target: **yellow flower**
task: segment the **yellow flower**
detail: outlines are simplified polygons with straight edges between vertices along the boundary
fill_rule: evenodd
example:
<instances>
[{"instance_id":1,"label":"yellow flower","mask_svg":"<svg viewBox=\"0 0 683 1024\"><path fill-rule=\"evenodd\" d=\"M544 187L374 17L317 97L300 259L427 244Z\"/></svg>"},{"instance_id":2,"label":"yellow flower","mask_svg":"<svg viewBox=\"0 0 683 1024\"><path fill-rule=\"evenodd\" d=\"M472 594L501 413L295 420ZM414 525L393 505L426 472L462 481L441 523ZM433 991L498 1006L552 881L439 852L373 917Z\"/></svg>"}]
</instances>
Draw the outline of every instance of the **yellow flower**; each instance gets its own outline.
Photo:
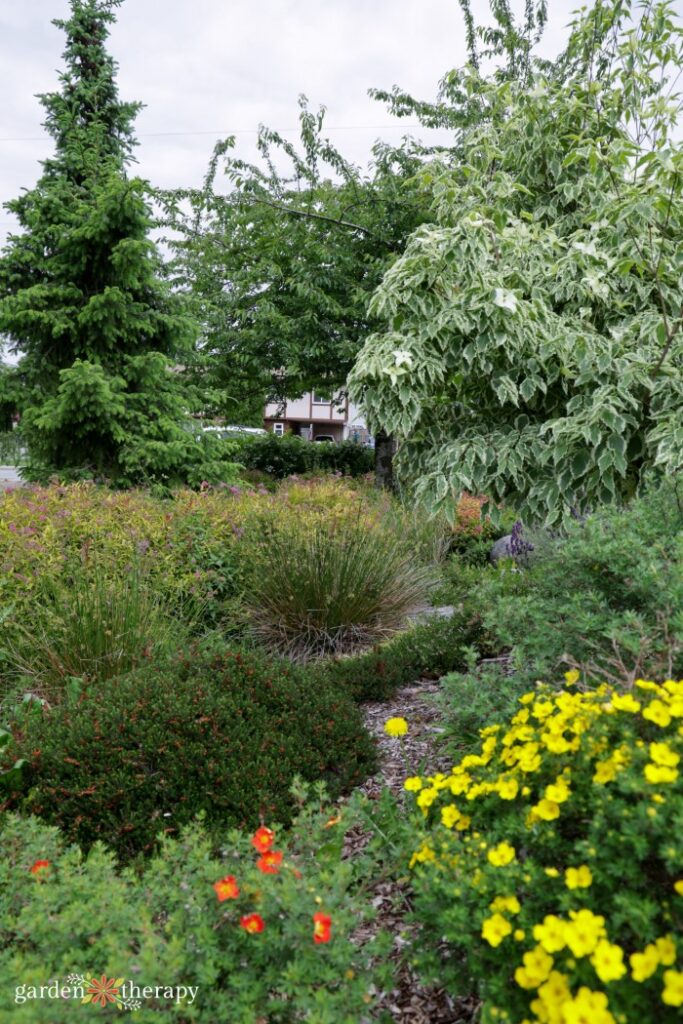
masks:
<instances>
[{"instance_id":1,"label":"yellow flower","mask_svg":"<svg viewBox=\"0 0 683 1024\"><path fill-rule=\"evenodd\" d=\"M573 1000L564 1003L562 1007L563 1019L564 1024L615 1024L615 1019L608 1009L608 999L604 992L594 992L583 985Z\"/></svg>"},{"instance_id":2,"label":"yellow flower","mask_svg":"<svg viewBox=\"0 0 683 1024\"><path fill-rule=\"evenodd\" d=\"M410 861L409 866L412 869L416 863L421 863L435 861L436 855L434 851L426 841L412 856Z\"/></svg>"},{"instance_id":3,"label":"yellow flower","mask_svg":"<svg viewBox=\"0 0 683 1024\"><path fill-rule=\"evenodd\" d=\"M578 911L570 911L571 922L565 926L565 939L574 956L581 957L591 954L595 949L599 940L605 936L604 917L594 914L589 910L584 908Z\"/></svg>"},{"instance_id":4,"label":"yellow flower","mask_svg":"<svg viewBox=\"0 0 683 1024\"><path fill-rule=\"evenodd\" d=\"M658 938L655 943L660 962L664 966L672 966L676 960L676 946L671 936L666 936Z\"/></svg>"},{"instance_id":5,"label":"yellow flower","mask_svg":"<svg viewBox=\"0 0 683 1024\"><path fill-rule=\"evenodd\" d=\"M643 718L648 720L663 728L669 725L671 721L671 715L669 709L662 701L655 699L642 712Z\"/></svg>"},{"instance_id":6,"label":"yellow flower","mask_svg":"<svg viewBox=\"0 0 683 1024\"><path fill-rule=\"evenodd\" d=\"M564 948L566 944L565 933L566 922L554 915L547 915L544 919L542 923L534 926L533 933L534 938L542 947L546 952L551 953L557 952Z\"/></svg>"},{"instance_id":7,"label":"yellow flower","mask_svg":"<svg viewBox=\"0 0 683 1024\"><path fill-rule=\"evenodd\" d=\"M422 787L422 779L418 776L408 778L404 782L404 789L411 792L418 792Z\"/></svg>"},{"instance_id":8,"label":"yellow flower","mask_svg":"<svg viewBox=\"0 0 683 1024\"><path fill-rule=\"evenodd\" d=\"M617 770L617 766L612 758L599 762L595 763L595 772L592 781L599 784L605 784L612 781L616 778Z\"/></svg>"},{"instance_id":9,"label":"yellow flower","mask_svg":"<svg viewBox=\"0 0 683 1024\"><path fill-rule=\"evenodd\" d=\"M548 877L555 878L559 877L560 872L557 868L551 867L546 867L544 870Z\"/></svg>"},{"instance_id":10,"label":"yellow flower","mask_svg":"<svg viewBox=\"0 0 683 1024\"><path fill-rule=\"evenodd\" d=\"M441 808L441 821L444 826L448 828L453 828L453 827L459 819L461 815L459 809L452 803Z\"/></svg>"},{"instance_id":11,"label":"yellow flower","mask_svg":"<svg viewBox=\"0 0 683 1024\"><path fill-rule=\"evenodd\" d=\"M471 778L467 773L460 775L455 775L450 778L448 784L452 795L459 795L466 792L471 782Z\"/></svg>"},{"instance_id":12,"label":"yellow flower","mask_svg":"<svg viewBox=\"0 0 683 1024\"><path fill-rule=\"evenodd\" d=\"M680 761L680 757L666 742L652 742L649 747L650 757L655 764L668 767L676 767Z\"/></svg>"},{"instance_id":13,"label":"yellow flower","mask_svg":"<svg viewBox=\"0 0 683 1024\"><path fill-rule=\"evenodd\" d=\"M515 979L521 988L538 988L548 977L554 964L554 959L538 946L523 955L523 967L518 967L515 972Z\"/></svg>"},{"instance_id":14,"label":"yellow flower","mask_svg":"<svg viewBox=\"0 0 683 1024\"><path fill-rule=\"evenodd\" d=\"M541 722L550 715L551 715L554 709L552 702L547 700L545 701L538 701L533 704L531 711L532 716Z\"/></svg>"},{"instance_id":15,"label":"yellow flower","mask_svg":"<svg viewBox=\"0 0 683 1024\"><path fill-rule=\"evenodd\" d=\"M676 781L678 777L678 769L655 764L648 763L645 767L643 773L646 780L652 784L657 784L672 783Z\"/></svg>"},{"instance_id":16,"label":"yellow flower","mask_svg":"<svg viewBox=\"0 0 683 1024\"><path fill-rule=\"evenodd\" d=\"M662 1001L667 1005L678 1007L683 1006L683 972L670 970L664 972L663 978L665 986L662 995Z\"/></svg>"},{"instance_id":17,"label":"yellow flower","mask_svg":"<svg viewBox=\"0 0 683 1024\"><path fill-rule=\"evenodd\" d=\"M630 694L618 695L620 694L614 694L611 698L611 703L613 708L618 711L622 711L632 713L636 713L641 709L641 704Z\"/></svg>"},{"instance_id":18,"label":"yellow flower","mask_svg":"<svg viewBox=\"0 0 683 1024\"><path fill-rule=\"evenodd\" d=\"M521 906L516 896L512 895L513 896L497 896L488 908L496 912L508 912L515 915L521 911Z\"/></svg>"},{"instance_id":19,"label":"yellow flower","mask_svg":"<svg viewBox=\"0 0 683 1024\"><path fill-rule=\"evenodd\" d=\"M518 928L513 932L513 937L516 941L520 941L524 940L525 936L524 930Z\"/></svg>"},{"instance_id":20,"label":"yellow flower","mask_svg":"<svg viewBox=\"0 0 683 1024\"><path fill-rule=\"evenodd\" d=\"M630 956L629 960L633 979L637 982L642 982L648 979L656 971L659 964L659 954L655 944L648 944L642 953L635 953Z\"/></svg>"},{"instance_id":21,"label":"yellow flower","mask_svg":"<svg viewBox=\"0 0 683 1024\"><path fill-rule=\"evenodd\" d=\"M387 720L384 726L384 732L391 737L400 737L404 735L408 732L408 723L403 717L392 717Z\"/></svg>"},{"instance_id":22,"label":"yellow flower","mask_svg":"<svg viewBox=\"0 0 683 1024\"><path fill-rule=\"evenodd\" d=\"M482 925L482 937L493 947L497 947L503 940L508 935L512 932L512 928L509 922L500 914L496 913L492 917L485 919Z\"/></svg>"},{"instance_id":23,"label":"yellow flower","mask_svg":"<svg viewBox=\"0 0 683 1024\"><path fill-rule=\"evenodd\" d=\"M568 889L586 888L590 886L593 880L590 868L586 865L582 865L577 868L569 867L565 872L565 883Z\"/></svg>"},{"instance_id":24,"label":"yellow flower","mask_svg":"<svg viewBox=\"0 0 683 1024\"><path fill-rule=\"evenodd\" d=\"M559 777L554 784L548 785L545 789L545 798L550 801L556 804L560 804L566 801L570 795L570 790L567 782L564 778Z\"/></svg>"},{"instance_id":25,"label":"yellow flower","mask_svg":"<svg viewBox=\"0 0 683 1024\"><path fill-rule=\"evenodd\" d=\"M626 967L623 962L623 951L618 945L612 944L605 940L601 940L598 944L590 960L600 980L606 983L617 980L626 973Z\"/></svg>"},{"instance_id":26,"label":"yellow flower","mask_svg":"<svg viewBox=\"0 0 683 1024\"><path fill-rule=\"evenodd\" d=\"M512 778L503 778L498 780L496 787L497 792L501 799L507 800L511 800L515 799L519 791L519 785L516 779Z\"/></svg>"},{"instance_id":27,"label":"yellow flower","mask_svg":"<svg viewBox=\"0 0 683 1024\"><path fill-rule=\"evenodd\" d=\"M564 673L564 677L568 685L572 686L576 684L580 678L580 672L575 669Z\"/></svg>"},{"instance_id":28,"label":"yellow flower","mask_svg":"<svg viewBox=\"0 0 683 1024\"><path fill-rule=\"evenodd\" d=\"M674 883L674 889L678 895L683 896L683 878Z\"/></svg>"},{"instance_id":29,"label":"yellow flower","mask_svg":"<svg viewBox=\"0 0 683 1024\"><path fill-rule=\"evenodd\" d=\"M432 787L428 789L424 789L420 791L417 797L416 802L426 815L427 810L438 796L438 791Z\"/></svg>"},{"instance_id":30,"label":"yellow flower","mask_svg":"<svg viewBox=\"0 0 683 1024\"><path fill-rule=\"evenodd\" d=\"M571 999L571 994L566 976L557 971L551 971L547 980L539 987L538 992L540 999L545 1005L546 1011L560 1010L561 1005Z\"/></svg>"},{"instance_id":31,"label":"yellow flower","mask_svg":"<svg viewBox=\"0 0 683 1024\"><path fill-rule=\"evenodd\" d=\"M531 808L531 813L534 818L539 818L546 821L550 821L558 818L560 814L560 809L557 803L547 799L543 799L535 806Z\"/></svg>"},{"instance_id":32,"label":"yellow flower","mask_svg":"<svg viewBox=\"0 0 683 1024\"><path fill-rule=\"evenodd\" d=\"M495 866L505 866L515 860L516 854L514 847L504 841L499 844L488 851L487 857L489 862Z\"/></svg>"}]
</instances>

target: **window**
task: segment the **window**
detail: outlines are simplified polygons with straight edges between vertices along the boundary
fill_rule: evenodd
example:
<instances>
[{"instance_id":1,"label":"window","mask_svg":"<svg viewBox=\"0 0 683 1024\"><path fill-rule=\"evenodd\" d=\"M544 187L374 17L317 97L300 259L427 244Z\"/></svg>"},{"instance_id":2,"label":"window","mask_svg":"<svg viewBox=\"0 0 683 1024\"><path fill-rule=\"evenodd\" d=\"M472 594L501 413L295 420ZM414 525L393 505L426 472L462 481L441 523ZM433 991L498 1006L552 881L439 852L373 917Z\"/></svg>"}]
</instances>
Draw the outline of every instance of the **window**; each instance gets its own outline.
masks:
<instances>
[{"instance_id":1,"label":"window","mask_svg":"<svg viewBox=\"0 0 683 1024\"><path fill-rule=\"evenodd\" d=\"M275 423L273 426L273 433L277 436L283 436L284 432L284 423Z\"/></svg>"},{"instance_id":2,"label":"window","mask_svg":"<svg viewBox=\"0 0 683 1024\"><path fill-rule=\"evenodd\" d=\"M315 391L314 390L312 400L313 404L322 405L330 405L331 398L329 394L325 395Z\"/></svg>"}]
</instances>

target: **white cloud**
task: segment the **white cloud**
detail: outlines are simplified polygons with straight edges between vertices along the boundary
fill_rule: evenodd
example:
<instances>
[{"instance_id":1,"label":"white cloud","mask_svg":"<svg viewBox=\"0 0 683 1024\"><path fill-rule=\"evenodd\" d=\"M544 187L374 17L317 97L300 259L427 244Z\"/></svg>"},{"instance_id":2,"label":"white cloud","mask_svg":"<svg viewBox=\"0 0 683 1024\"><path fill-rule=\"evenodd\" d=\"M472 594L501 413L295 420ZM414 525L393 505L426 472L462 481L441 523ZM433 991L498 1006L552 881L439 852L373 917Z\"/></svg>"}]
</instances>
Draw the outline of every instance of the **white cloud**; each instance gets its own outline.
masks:
<instances>
[{"instance_id":1,"label":"white cloud","mask_svg":"<svg viewBox=\"0 0 683 1024\"><path fill-rule=\"evenodd\" d=\"M146 103L137 123L139 173L160 187L199 185L218 135L238 130L238 154L250 160L255 156L254 133L260 122L281 129L297 128L297 95L305 92L314 108L323 103L328 107L327 124L341 129L330 134L352 161L364 163L377 136L398 141L407 128L366 95L369 87L389 88L395 83L421 98L433 98L442 74L465 60L463 20L455 0L232 0L128 0L119 10L109 45L120 66L119 84L122 97ZM39 161L51 153L51 143L40 127L44 112L34 94L56 88L64 35L49 22L68 13L67 0L27 0L20 4L4 4L0 17L0 53L3 67L1 139L28 139L37 141L0 141L0 201L7 201L34 184L40 172ZM543 46L547 54L557 53L566 37L565 27L576 0L550 0L551 18ZM475 17L487 21L488 0L472 0ZM0 210L0 241L13 222L7 212ZM204 135L159 135L172 132L208 132Z\"/></svg>"}]
</instances>

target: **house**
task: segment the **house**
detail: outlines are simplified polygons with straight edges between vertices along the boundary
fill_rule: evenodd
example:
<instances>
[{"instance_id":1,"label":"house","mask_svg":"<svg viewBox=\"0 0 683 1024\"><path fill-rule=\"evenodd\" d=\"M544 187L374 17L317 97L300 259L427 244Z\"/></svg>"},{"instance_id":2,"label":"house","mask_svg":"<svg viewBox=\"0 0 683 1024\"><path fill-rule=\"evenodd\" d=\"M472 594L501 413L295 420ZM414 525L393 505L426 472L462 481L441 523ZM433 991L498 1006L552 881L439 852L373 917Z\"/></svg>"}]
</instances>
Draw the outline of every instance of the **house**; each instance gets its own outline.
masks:
<instances>
[{"instance_id":1,"label":"house","mask_svg":"<svg viewBox=\"0 0 683 1024\"><path fill-rule=\"evenodd\" d=\"M365 422L358 408L342 393L335 395L314 391L306 393L298 399L267 403L264 412L264 425L267 430L281 436L286 433L291 433L309 440L330 440L336 442L352 440L369 446L373 443Z\"/></svg>"}]
</instances>

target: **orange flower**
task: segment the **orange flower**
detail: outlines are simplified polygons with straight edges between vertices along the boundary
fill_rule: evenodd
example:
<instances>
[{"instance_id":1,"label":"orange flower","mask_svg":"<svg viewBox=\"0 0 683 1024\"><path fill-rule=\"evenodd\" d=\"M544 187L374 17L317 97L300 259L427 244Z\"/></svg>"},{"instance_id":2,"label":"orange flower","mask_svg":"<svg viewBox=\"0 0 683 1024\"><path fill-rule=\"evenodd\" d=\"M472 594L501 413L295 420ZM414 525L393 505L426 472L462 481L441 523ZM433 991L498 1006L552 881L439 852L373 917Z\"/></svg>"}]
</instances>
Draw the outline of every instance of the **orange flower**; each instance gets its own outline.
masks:
<instances>
[{"instance_id":1,"label":"orange flower","mask_svg":"<svg viewBox=\"0 0 683 1024\"><path fill-rule=\"evenodd\" d=\"M259 870L264 873L275 874L279 873L279 868L282 862L283 856L282 852L270 850L266 852L257 860L256 865Z\"/></svg>"},{"instance_id":2,"label":"orange flower","mask_svg":"<svg viewBox=\"0 0 683 1024\"><path fill-rule=\"evenodd\" d=\"M270 850L275 838L274 832L263 825L257 830L252 839L252 844L259 853L264 853Z\"/></svg>"},{"instance_id":3,"label":"orange flower","mask_svg":"<svg viewBox=\"0 0 683 1024\"><path fill-rule=\"evenodd\" d=\"M332 817L325 823L324 827L325 829L330 828L338 824L342 820L341 815L337 815Z\"/></svg>"},{"instance_id":4,"label":"orange flower","mask_svg":"<svg viewBox=\"0 0 683 1024\"><path fill-rule=\"evenodd\" d=\"M316 944L326 943L330 941L331 937L331 930L332 922L331 917L321 912L318 912L313 915L314 929L314 933L313 937Z\"/></svg>"},{"instance_id":5,"label":"orange flower","mask_svg":"<svg viewBox=\"0 0 683 1024\"><path fill-rule=\"evenodd\" d=\"M39 875L43 871L50 867L50 862L47 860L36 860L34 864L30 867L30 873L35 875Z\"/></svg>"},{"instance_id":6,"label":"orange flower","mask_svg":"<svg viewBox=\"0 0 683 1024\"><path fill-rule=\"evenodd\" d=\"M219 902L229 899L235 899L239 896L240 892L234 876L229 875L213 884Z\"/></svg>"},{"instance_id":7,"label":"orange flower","mask_svg":"<svg viewBox=\"0 0 683 1024\"><path fill-rule=\"evenodd\" d=\"M251 934L255 934L263 932L265 925L263 918L258 913L254 913L241 917L240 926L246 931Z\"/></svg>"}]
</instances>

